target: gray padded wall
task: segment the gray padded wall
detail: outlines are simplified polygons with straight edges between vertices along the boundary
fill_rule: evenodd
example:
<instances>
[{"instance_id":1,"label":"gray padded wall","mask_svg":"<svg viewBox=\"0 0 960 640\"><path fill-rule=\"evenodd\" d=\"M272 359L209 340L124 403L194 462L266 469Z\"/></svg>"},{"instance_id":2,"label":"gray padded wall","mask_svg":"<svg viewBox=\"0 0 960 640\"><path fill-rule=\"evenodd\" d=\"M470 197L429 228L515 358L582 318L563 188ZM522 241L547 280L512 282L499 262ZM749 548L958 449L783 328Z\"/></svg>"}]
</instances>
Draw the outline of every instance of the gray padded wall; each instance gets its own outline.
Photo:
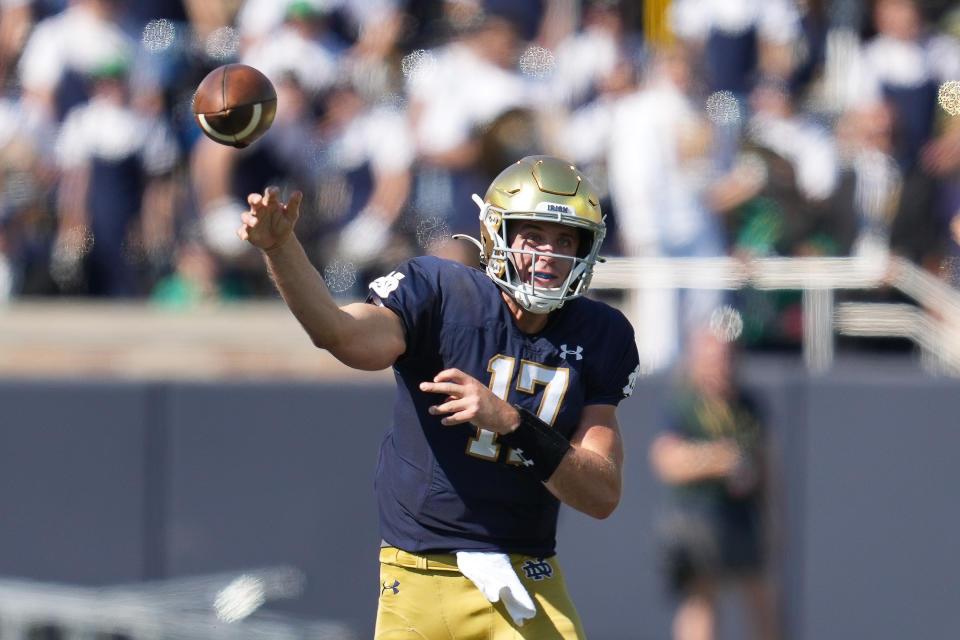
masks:
<instances>
[{"instance_id":1,"label":"gray padded wall","mask_svg":"<svg viewBox=\"0 0 960 640\"><path fill-rule=\"evenodd\" d=\"M811 382L807 423L805 536L803 597L798 603L803 638L934 638L955 636L958 620L957 602L960 595L960 511L956 494L960 483L960 425L957 381L920 379L908 372L873 369L855 376L834 374Z\"/></svg>"},{"instance_id":2,"label":"gray padded wall","mask_svg":"<svg viewBox=\"0 0 960 640\"><path fill-rule=\"evenodd\" d=\"M376 505L372 489L378 443L389 422L394 388L382 386L327 387L303 384L250 384L226 385L178 385L170 388L167 457L165 564L168 575L174 576L279 564L295 565L307 573L304 597L273 606L307 616L345 622L361 631L360 637L371 636L378 591Z\"/></svg>"},{"instance_id":3,"label":"gray padded wall","mask_svg":"<svg viewBox=\"0 0 960 640\"><path fill-rule=\"evenodd\" d=\"M145 527L147 491L146 475L147 437L153 400L150 390L143 386L107 383L101 384L3 382L0 386L0 575L92 585L143 580L150 536Z\"/></svg>"},{"instance_id":4,"label":"gray padded wall","mask_svg":"<svg viewBox=\"0 0 960 640\"><path fill-rule=\"evenodd\" d=\"M1 381L0 392L0 575L90 585L104 585L288 564L304 569L308 583L303 597L270 605L276 611L346 623L362 638L371 635L377 595L376 510L372 485L378 443L389 420L393 386L275 382L222 384ZM906 637L950 637L957 621L953 604L960 589L960 555L956 538L960 523L954 492L960 484L957 380L926 378L909 365L854 364L821 377L807 377L792 359L749 361L745 377L768 410L780 477L776 573L782 587L787 629L792 640L849 637L897 640ZM624 500L612 518L599 522L566 509L561 514L559 550L572 593L593 640L666 638L671 608L659 581L653 522L664 492L650 473L645 452L655 430L664 378L643 380L619 412L628 454ZM733 603L725 602L724 631L741 638L744 624Z\"/></svg>"}]
</instances>

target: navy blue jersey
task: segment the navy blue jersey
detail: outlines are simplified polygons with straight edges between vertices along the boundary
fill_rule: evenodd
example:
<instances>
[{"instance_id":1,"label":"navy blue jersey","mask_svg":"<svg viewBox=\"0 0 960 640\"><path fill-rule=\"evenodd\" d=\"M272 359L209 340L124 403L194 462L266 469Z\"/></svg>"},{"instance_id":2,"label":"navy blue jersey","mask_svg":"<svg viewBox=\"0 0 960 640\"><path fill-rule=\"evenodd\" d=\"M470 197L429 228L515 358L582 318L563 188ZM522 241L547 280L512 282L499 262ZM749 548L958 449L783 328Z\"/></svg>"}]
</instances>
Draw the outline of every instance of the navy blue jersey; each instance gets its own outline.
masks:
<instances>
[{"instance_id":1,"label":"navy blue jersey","mask_svg":"<svg viewBox=\"0 0 960 640\"><path fill-rule=\"evenodd\" d=\"M419 384L447 368L457 368L487 384L498 396L527 408L568 438L577 427L583 407L592 404L615 405L632 391L639 362L631 325L620 312L601 302L583 298L572 300L553 313L542 332L530 336L518 330L498 286L482 271L436 257L418 257L371 283L369 301L381 304L396 313L404 326L407 349L393 366L398 389L392 424L381 445L376 480L382 539L389 544L411 552L446 552L467 549L512 552L543 556L553 555L559 502L535 477L521 466L515 453L498 443L495 433L468 424L442 426L441 416L428 415L428 407L444 400L438 394L419 391Z\"/></svg>"}]
</instances>

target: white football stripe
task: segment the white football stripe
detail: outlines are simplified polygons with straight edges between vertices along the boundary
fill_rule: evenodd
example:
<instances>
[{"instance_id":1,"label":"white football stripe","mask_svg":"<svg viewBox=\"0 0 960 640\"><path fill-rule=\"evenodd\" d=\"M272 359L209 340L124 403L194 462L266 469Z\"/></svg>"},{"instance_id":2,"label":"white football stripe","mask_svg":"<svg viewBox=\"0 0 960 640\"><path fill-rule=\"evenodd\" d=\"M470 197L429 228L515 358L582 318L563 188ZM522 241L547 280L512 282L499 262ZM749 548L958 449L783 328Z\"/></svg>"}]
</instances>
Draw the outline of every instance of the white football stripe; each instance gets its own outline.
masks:
<instances>
[{"instance_id":1,"label":"white football stripe","mask_svg":"<svg viewBox=\"0 0 960 640\"><path fill-rule=\"evenodd\" d=\"M232 136L227 136L216 131L207 121L204 114L197 114L198 121L203 131L216 140L224 142L233 142Z\"/></svg>"},{"instance_id":2,"label":"white football stripe","mask_svg":"<svg viewBox=\"0 0 960 640\"><path fill-rule=\"evenodd\" d=\"M236 134L235 138L238 140L243 140L256 129L260 122L262 111L262 103L257 103L252 106L254 106L254 110L249 123L244 129Z\"/></svg>"},{"instance_id":3,"label":"white football stripe","mask_svg":"<svg viewBox=\"0 0 960 640\"><path fill-rule=\"evenodd\" d=\"M260 121L262 113L262 104L258 103L253 105L254 109L250 121L246 127L235 135L228 135L220 133L209 124L204 114L196 114L201 127L206 133L216 140L230 143L243 139L255 130Z\"/></svg>"}]
</instances>

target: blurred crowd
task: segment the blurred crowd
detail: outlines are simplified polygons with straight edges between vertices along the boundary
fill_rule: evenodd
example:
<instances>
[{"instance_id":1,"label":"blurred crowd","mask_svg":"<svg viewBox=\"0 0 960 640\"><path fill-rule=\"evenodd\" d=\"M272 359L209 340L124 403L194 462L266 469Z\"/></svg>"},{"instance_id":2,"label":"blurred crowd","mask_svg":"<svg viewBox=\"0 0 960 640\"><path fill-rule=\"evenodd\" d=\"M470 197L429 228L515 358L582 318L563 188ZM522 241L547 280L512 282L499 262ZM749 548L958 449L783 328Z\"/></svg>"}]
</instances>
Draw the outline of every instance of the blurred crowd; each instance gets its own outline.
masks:
<instances>
[{"instance_id":1,"label":"blurred crowd","mask_svg":"<svg viewBox=\"0 0 960 640\"><path fill-rule=\"evenodd\" d=\"M549 153L571 159L602 188L609 230L606 256L901 256L952 282L960 235L960 123L960 10L944 0L104 0L0 0L0 300L32 296L93 296L150 299L170 307L273 294L259 257L234 235L247 194L272 184L306 193L298 234L336 295L361 296L369 280L408 256L430 253L476 265L476 248L450 235L478 233L477 211L471 201L505 165L529 153ZM193 90L210 69L229 62L245 62L265 72L278 90L278 111L271 130L247 150L218 145L203 137L191 114ZM695 326L722 301L716 293L649 289L628 300L638 330L655 334L643 358L654 366L673 360L686 326ZM743 292L745 338L774 346L799 336L798 294Z\"/></svg>"}]
</instances>

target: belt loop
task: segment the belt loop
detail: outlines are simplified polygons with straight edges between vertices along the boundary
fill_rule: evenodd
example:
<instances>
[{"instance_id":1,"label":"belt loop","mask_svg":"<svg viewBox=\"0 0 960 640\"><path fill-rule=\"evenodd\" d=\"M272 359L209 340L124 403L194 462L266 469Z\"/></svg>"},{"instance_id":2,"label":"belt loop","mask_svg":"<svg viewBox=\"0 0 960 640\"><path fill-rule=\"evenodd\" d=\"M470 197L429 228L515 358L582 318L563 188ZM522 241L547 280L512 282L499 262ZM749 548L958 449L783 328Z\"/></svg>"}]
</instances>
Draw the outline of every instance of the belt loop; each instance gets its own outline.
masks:
<instances>
[{"instance_id":1,"label":"belt loop","mask_svg":"<svg viewBox=\"0 0 960 640\"><path fill-rule=\"evenodd\" d=\"M416 557L416 568L421 570L425 570L429 568L429 563L427 558L422 555L418 554L414 557Z\"/></svg>"}]
</instances>

